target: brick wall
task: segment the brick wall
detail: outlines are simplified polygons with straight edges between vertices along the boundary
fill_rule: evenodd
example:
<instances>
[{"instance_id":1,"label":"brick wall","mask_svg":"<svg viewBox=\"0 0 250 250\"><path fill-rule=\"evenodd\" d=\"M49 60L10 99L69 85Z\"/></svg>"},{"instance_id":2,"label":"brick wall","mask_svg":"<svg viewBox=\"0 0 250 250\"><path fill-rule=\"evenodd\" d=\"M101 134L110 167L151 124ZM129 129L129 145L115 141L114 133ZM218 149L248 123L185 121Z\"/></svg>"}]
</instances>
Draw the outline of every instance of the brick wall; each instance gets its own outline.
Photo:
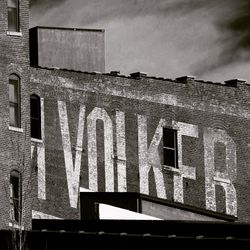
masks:
<instances>
[{"instance_id":1,"label":"brick wall","mask_svg":"<svg viewBox=\"0 0 250 250\"><path fill-rule=\"evenodd\" d=\"M237 216L240 221L250 221L250 212L247 206L249 189L247 184L249 180L248 163L250 159L248 155L249 120L249 86L241 81L236 88L222 84L191 80L187 83L168 79L156 79L148 77L139 79L82 73L58 70L51 70L31 68L31 80L30 93L38 93L44 100L44 112L45 136L44 140L45 154L44 163L46 172L44 180L36 181L40 186L46 185L46 196L44 200L38 199L34 206L35 210L45 211L57 217L74 218L78 216L76 207L78 196L73 193L78 187L79 168L80 174L80 186L95 191L126 191L139 192L198 207ZM179 170L162 167L162 126L175 128L178 132Z\"/></svg>"},{"instance_id":2,"label":"brick wall","mask_svg":"<svg viewBox=\"0 0 250 250\"><path fill-rule=\"evenodd\" d=\"M144 77L135 79L130 77L74 72L70 71L29 68L29 59L28 23L29 16L28 0L21 0L20 5L20 32L15 34L7 33L7 1L0 1L0 83L1 87L0 98L0 128L0 173L2 177L0 181L1 204L0 209L0 228L8 228L9 220L9 174L12 169L21 167L20 162L24 162L25 170L23 174L23 191L25 195L25 222L29 227L31 216L30 204L35 211L62 218L79 218L79 187L89 188L93 191L122 192L138 192L189 205L237 216L240 221L250 222L249 194L250 188L248 184L250 176L248 168L250 158L248 153L250 136L249 125L249 86L243 82L222 84L182 78L177 80ZM8 76L12 73L19 75L21 82L21 130L15 131L9 129ZM164 168L162 156L162 127L177 129L179 169ZM37 94L41 97L42 125L42 140L34 140L30 143L30 128L29 103L31 94Z\"/></svg>"},{"instance_id":3,"label":"brick wall","mask_svg":"<svg viewBox=\"0 0 250 250\"><path fill-rule=\"evenodd\" d=\"M1 196L0 215L0 228L8 228L10 220L9 207L9 177L11 169L15 169L19 170L23 168L26 170L22 173L23 183L23 194L27 195L25 203L23 205L25 209L24 220L25 226L30 227L31 211L30 212L31 195L26 194L31 192L25 190L31 185L27 183L30 178L30 160L29 109L28 87L29 77L29 51L28 40L29 18L29 0L24 0L20 1L19 9L20 13L20 32L13 33L8 32L8 21L7 0L5 0L0 2L0 70L0 84L1 88L0 97L0 106L1 110L0 125L1 129L0 138L0 167L1 175L0 192ZM20 77L21 83L21 129L18 131L9 130L9 95L8 78L10 74L16 74Z\"/></svg>"}]
</instances>

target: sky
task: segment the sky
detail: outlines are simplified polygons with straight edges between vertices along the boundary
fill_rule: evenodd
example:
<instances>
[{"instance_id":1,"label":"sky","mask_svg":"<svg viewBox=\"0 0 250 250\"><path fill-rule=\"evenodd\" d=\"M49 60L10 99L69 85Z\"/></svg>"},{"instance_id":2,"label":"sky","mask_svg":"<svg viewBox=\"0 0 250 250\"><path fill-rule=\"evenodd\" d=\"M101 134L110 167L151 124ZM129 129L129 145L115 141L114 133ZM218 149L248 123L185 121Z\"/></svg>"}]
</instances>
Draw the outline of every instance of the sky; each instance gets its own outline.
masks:
<instances>
[{"instance_id":1,"label":"sky","mask_svg":"<svg viewBox=\"0 0 250 250\"><path fill-rule=\"evenodd\" d=\"M181 76L190 75L203 80L219 82L235 78L244 79L250 83L250 0L244 0L30 0L31 8L30 27L40 26L66 27L100 29L105 29L105 50L106 72L116 70L125 75L138 71L145 72L149 75L174 79Z\"/></svg>"}]
</instances>

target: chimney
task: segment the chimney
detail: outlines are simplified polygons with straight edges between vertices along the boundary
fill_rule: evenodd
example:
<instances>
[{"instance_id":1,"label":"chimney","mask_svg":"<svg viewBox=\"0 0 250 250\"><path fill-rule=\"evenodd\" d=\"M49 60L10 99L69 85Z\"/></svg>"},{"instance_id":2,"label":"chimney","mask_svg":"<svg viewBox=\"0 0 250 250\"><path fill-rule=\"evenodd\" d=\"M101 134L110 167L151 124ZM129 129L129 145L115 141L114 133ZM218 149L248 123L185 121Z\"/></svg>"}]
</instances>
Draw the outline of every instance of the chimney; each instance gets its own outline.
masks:
<instances>
[{"instance_id":1,"label":"chimney","mask_svg":"<svg viewBox=\"0 0 250 250\"><path fill-rule=\"evenodd\" d=\"M237 79L232 79L225 81L225 85L228 86L233 87L237 87L239 83L240 84L243 84L247 82L247 81L243 79L239 79L235 78Z\"/></svg>"},{"instance_id":2,"label":"chimney","mask_svg":"<svg viewBox=\"0 0 250 250\"><path fill-rule=\"evenodd\" d=\"M120 71L110 71L110 75L114 76L118 76L120 73Z\"/></svg>"},{"instance_id":3,"label":"chimney","mask_svg":"<svg viewBox=\"0 0 250 250\"><path fill-rule=\"evenodd\" d=\"M133 78L137 79L141 79L143 77L147 77L147 73L143 72L134 72L136 73L132 73L129 75Z\"/></svg>"},{"instance_id":4,"label":"chimney","mask_svg":"<svg viewBox=\"0 0 250 250\"><path fill-rule=\"evenodd\" d=\"M182 76L177 78L176 77L176 81L187 84L188 83L192 83L194 81L195 77L196 76Z\"/></svg>"}]
</instances>

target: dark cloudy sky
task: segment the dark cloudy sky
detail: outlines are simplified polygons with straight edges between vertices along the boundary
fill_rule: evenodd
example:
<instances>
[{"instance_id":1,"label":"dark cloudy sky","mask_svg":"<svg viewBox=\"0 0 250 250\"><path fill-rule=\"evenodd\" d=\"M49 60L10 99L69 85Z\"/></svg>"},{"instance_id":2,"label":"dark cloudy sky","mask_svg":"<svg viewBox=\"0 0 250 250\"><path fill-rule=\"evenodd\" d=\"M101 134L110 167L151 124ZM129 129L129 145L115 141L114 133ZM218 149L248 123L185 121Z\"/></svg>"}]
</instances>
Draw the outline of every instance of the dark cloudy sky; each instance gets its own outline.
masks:
<instances>
[{"instance_id":1,"label":"dark cloudy sky","mask_svg":"<svg viewBox=\"0 0 250 250\"><path fill-rule=\"evenodd\" d=\"M216 81L222 81L234 78L242 78L250 81L250 0L31 0L31 27L39 25L105 29L106 55L106 71L120 70L122 74L128 75L133 72L138 71L146 72L150 75L161 76L169 78L174 78L184 75L193 75L200 79Z\"/></svg>"}]
</instances>

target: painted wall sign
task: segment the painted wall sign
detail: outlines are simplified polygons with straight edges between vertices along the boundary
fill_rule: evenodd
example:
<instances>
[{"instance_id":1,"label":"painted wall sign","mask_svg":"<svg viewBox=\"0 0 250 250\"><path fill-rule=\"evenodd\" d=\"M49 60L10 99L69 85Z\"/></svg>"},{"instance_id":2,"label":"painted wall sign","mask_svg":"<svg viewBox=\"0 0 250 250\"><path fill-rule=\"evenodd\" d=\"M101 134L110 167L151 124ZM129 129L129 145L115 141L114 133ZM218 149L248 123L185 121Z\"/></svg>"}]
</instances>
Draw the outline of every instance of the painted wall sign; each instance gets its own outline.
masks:
<instances>
[{"instance_id":1,"label":"painted wall sign","mask_svg":"<svg viewBox=\"0 0 250 250\"><path fill-rule=\"evenodd\" d=\"M84 167L88 168L89 189L93 191L98 191L98 182L97 159L98 155L97 138L97 121L101 121L103 125L104 150L105 190L109 192L114 191L115 181L115 174L117 174L117 189L120 192L127 192L127 175L126 134L126 113L119 110L115 110L115 118L111 117L105 109L98 107L93 108L90 113L86 116L86 108L83 104L80 108L78 116L76 154L72 154L67 106L64 101L58 101L58 109L60 128L64 158L70 206L77 209L80 181L80 170ZM184 178L196 180L196 167L192 166L188 166L183 163L183 136L189 136L203 141L204 145L205 190L206 204L206 208L210 210L216 211L216 203L215 186L219 185L225 190L225 201L226 213L230 215L237 216L237 199L236 190L233 183L236 177L237 170L236 159L236 146L232 138L228 135L226 131L207 127L200 129L197 125L175 121L172 121L171 127L177 130L178 152L178 169L174 168L169 168L173 175L173 198L176 202L185 203L183 181ZM148 139L148 125L150 121L150 117L138 114L137 116L137 129L134 141L138 146L139 189L141 193L149 194L149 173L151 169L154 176L157 196L164 199L168 199L165 185L159 147L161 143L163 135L163 127L167 125L166 120L160 118L150 142ZM38 155L38 167L41 174L38 174L38 199L46 199L45 160L46 159L44 146L40 146L40 150L37 151ZM216 170L215 163L215 145L217 142L221 143L225 146L226 152L226 165L223 171ZM87 140L87 150L88 162L87 166L81 166L81 162L83 147L83 140ZM117 166L117 173L114 170L114 158L116 158ZM198 129L202 130L203 138L199 138ZM34 150L34 145L32 145L32 154ZM114 148L116 148L116 155L114 155ZM44 110L42 109L42 114L44 117ZM83 134L85 130L87 134Z\"/></svg>"}]
</instances>

